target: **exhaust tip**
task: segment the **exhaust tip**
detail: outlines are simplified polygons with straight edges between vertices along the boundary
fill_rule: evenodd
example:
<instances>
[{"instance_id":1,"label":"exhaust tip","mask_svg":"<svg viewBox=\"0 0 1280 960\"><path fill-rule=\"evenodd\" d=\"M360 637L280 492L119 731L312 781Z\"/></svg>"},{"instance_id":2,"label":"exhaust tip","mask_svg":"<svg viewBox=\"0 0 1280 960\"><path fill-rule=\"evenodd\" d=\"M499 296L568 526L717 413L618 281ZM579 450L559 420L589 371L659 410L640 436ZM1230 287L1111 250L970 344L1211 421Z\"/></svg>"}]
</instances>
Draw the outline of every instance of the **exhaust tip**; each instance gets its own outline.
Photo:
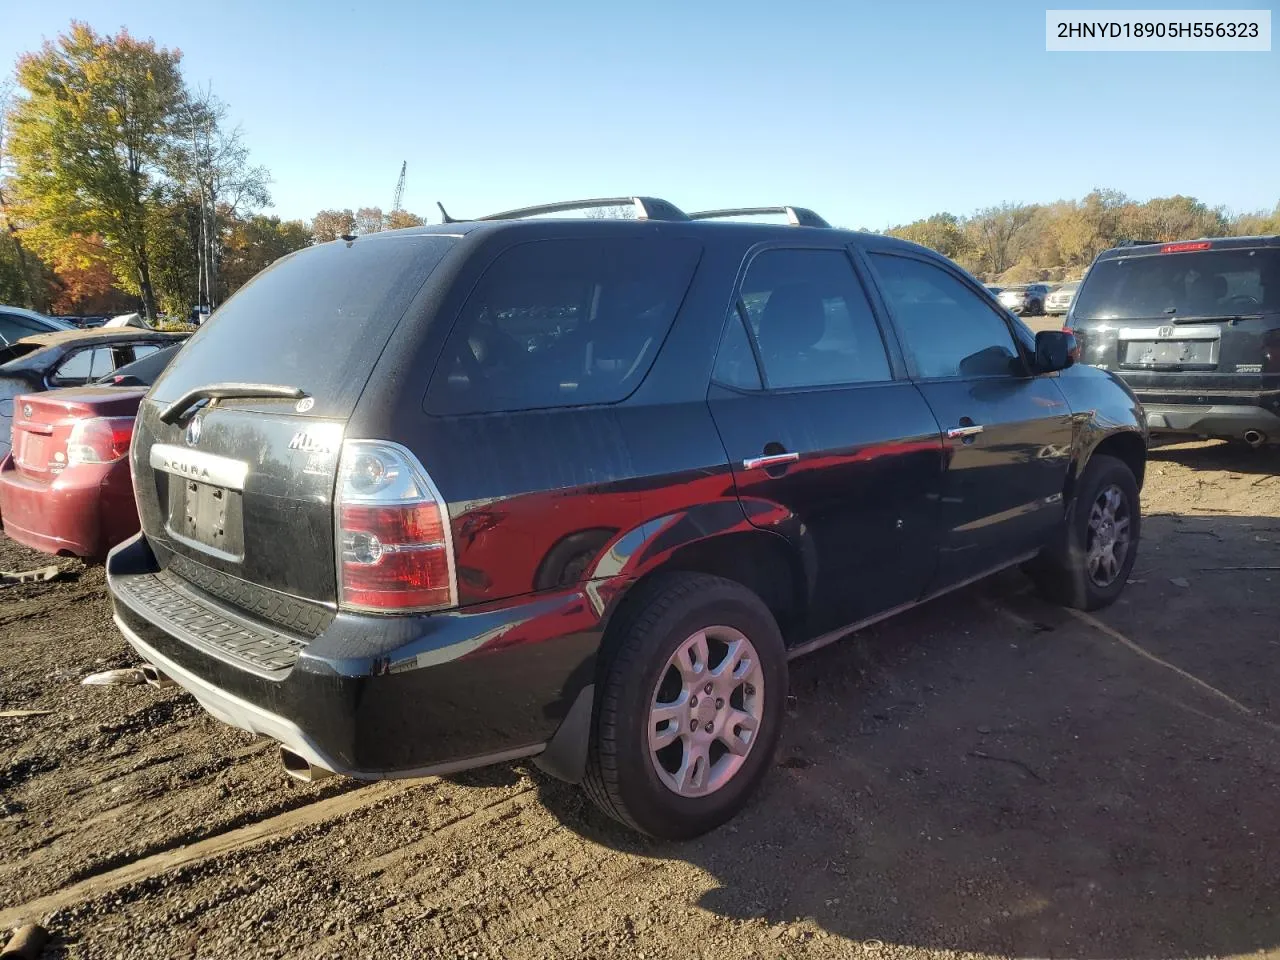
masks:
<instances>
[{"instance_id":1,"label":"exhaust tip","mask_svg":"<svg viewBox=\"0 0 1280 960\"><path fill-rule=\"evenodd\" d=\"M1244 433L1243 438L1251 447L1258 447L1266 442L1266 436L1259 431L1255 430L1249 430Z\"/></svg>"},{"instance_id":2,"label":"exhaust tip","mask_svg":"<svg viewBox=\"0 0 1280 960\"><path fill-rule=\"evenodd\" d=\"M147 684L157 688L162 688L174 686L175 682L153 665L149 664L144 664L139 668Z\"/></svg>"},{"instance_id":3,"label":"exhaust tip","mask_svg":"<svg viewBox=\"0 0 1280 960\"><path fill-rule=\"evenodd\" d=\"M332 771L314 764L299 754L286 747L282 746L280 752L281 762L285 773L297 780L308 783L323 779L333 775Z\"/></svg>"}]
</instances>

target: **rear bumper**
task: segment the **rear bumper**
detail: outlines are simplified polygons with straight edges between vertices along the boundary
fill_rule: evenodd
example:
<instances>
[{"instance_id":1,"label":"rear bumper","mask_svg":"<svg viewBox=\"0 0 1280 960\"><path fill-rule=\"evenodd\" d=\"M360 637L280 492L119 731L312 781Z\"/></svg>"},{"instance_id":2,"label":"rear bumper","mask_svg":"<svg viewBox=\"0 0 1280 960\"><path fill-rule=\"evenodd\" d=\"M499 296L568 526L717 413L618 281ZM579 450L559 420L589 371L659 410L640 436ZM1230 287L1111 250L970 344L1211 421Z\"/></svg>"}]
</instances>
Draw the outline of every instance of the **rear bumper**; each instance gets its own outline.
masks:
<instances>
[{"instance_id":1,"label":"rear bumper","mask_svg":"<svg viewBox=\"0 0 1280 960\"><path fill-rule=\"evenodd\" d=\"M1280 394L1243 395L1231 398L1207 396L1200 403L1168 402L1169 397L1136 391L1146 413L1149 430L1154 434L1183 434L1226 439L1243 439L1246 433L1256 431L1272 441L1280 441Z\"/></svg>"},{"instance_id":2,"label":"rear bumper","mask_svg":"<svg viewBox=\"0 0 1280 960\"><path fill-rule=\"evenodd\" d=\"M138 535L111 552L107 562L107 580L117 627L138 653L190 693L212 714L228 724L274 739L317 766L358 779L419 776L448 772L539 752L555 732L580 692L593 681L595 655L603 630L604 608L595 589L539 595L463 611L391 618L337 614L315 638L293 637L246 617L188 585L176 587L182 596L175 604L157 600L167 588L144 536ZM236 648L268 652L251 660L238 653Z\"/></svg>"},{"instance_id":3,"label":"rear bumper","mask_svg":"<svg viewBox=\"0 0 1280 960\"><path fill-rule=\"evenodd\" d=\"M102 558L112 545L138 531L138 522L127 461L109 465L84 465L69 467L50 484L29 479L18 471L11 457L0 462L0 514L6 534L17 542L49 554L69 554L92 558Z\"/></svg>"}]
</instances>

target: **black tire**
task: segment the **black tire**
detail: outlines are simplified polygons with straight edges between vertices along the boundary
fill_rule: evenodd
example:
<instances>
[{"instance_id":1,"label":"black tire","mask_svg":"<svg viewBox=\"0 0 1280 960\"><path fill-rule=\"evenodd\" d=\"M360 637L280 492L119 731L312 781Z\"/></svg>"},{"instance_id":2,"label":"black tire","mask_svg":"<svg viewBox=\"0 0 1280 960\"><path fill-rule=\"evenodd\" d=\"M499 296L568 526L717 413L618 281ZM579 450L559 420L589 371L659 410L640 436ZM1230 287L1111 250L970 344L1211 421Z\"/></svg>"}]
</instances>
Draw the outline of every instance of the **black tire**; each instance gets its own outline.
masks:
<instances>
[{"instance_id":1,"label":"black tire","mask_svg":"<svg viewBox=\"0 0 1280 960\"><path fill-rule=\"evenodd\" d=\"M684 840L699 836L725 823L743 808L771 766L783 718L788 679L786 652L778 626L759 596L737 582L703 574L670 574L638 588L644 591L624 608L610 630L607 659L599 685L583 788L604 812L625 825L659 839ZM703 797L685 797L668 788L660 779L649 752L648 733L651 699L669 660L683 642L701 629L721 625L737 630L755 646L763 676L762 713L756 737L740 768L722 787Z\"/></svg>"},{"instance_id":2,"label":"black tire","mask_svg":"<svg viewBox=\"0 0 1280 960\"><path fill-rule=\"evenodd\" d=\"M1107 455L1095 455L1090 460L1081 476L1061 534L1054 544L1028 565L1027 571L1043 595L1054 602L1081 610L1095 610L1112 604L1123 590L1135 562L1141 534L1141 511L1139 493L1134 475L1123 461ZM1113 577L1106 583L1098 583L1089 571L1090 521L1093 506L1103 494L1113 488L1123 497L1128 523L1128 545Z\"/></svg>"},{"instance_id":3,"label":"black tire","mask_svg":"<svg viewBox=\"0 0 1280 960\"><path fill-rule=\"evenodd\" d=\"M1030 315L1041 316L1039 315L1044 315L1044 309L1041 301L1031 301L1028 311Z\"/></svg>"}]
</instances>

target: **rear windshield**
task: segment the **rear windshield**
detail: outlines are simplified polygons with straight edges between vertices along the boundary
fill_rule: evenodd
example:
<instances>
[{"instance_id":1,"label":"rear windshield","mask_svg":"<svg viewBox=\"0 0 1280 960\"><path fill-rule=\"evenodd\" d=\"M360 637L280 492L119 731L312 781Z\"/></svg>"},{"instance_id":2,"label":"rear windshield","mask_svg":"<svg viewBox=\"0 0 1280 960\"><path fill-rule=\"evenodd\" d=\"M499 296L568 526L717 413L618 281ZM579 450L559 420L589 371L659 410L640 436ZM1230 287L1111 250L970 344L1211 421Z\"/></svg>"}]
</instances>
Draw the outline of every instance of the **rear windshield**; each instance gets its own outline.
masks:
<instances>
[{"instance_id":1,"label":"rear windshield","mask_svg":"<svg viewBox=\"0 0 1280 960\"><path fill-rule=\"evenodd\" d=\"M458 317L430 384L427 408L437 414L487 413L618 402L630 394L647 374L690 284L702 248L695 240L613 238L545 240L520 244L505 251L486 271Z\"/></svg>"},{"instance_id":2,"label":"rear windshield","mask_svg":"<svg viewBox=\"0 0 1280 960\"><path fill-rule=\"evenodd\" d=\"M330 242L288 257L258 275L215 312L190 339L157 381L151 396L160 402L171 402L189 390L220 382L263 383L299 387L315 400L311 416L348 418L376 361L414 296L456 241L448 237L421 235L358 239L352 243Z\"/></svg>"},{"instance_id":3,"label":"rear windshield","mask_svg":"<svg viewBox=\"0 0 1280 960\"><path fill-rule=\"evenodd\" d=\"M1237 248L1188 253L1149 255L1099 262L1091 269L1076 297L1073 314L1076 319L1152 319L1238 316L1280 311L1280 248Z\"/></svg>"}]
</instances>

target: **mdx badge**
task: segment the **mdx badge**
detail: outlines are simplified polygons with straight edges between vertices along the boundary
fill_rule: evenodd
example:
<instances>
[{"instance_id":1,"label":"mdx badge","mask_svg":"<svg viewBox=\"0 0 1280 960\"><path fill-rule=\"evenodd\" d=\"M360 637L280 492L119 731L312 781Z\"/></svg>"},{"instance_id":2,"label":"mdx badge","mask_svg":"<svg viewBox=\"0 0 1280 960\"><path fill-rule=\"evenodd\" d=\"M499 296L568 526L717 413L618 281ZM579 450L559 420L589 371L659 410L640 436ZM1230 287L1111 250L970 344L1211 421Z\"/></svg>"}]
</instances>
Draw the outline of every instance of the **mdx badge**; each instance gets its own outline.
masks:
<instances>
[{"instance_id":1,"label":"mdx badge","mask_svg":"<svg viewBox=\"0 0 1280 960\"><path fill-rule=\"evenodd\" d=\"M304 430L295 433L289 444L289 449L311 453L331 453L334 448L332 444L326 440L315 436Z\"/></svg>"},{"instance_id":2,"label":"mdx badge","mask_svg":"<svg viewBox=\"0 0 1280 960\"><path fill-rule=\"evenodd\" d=\"M198 445L202 432L202 417L196 416L188 423L185 433L185 440L188 445L193 446Z\"/></svg>"}]
</instances>

